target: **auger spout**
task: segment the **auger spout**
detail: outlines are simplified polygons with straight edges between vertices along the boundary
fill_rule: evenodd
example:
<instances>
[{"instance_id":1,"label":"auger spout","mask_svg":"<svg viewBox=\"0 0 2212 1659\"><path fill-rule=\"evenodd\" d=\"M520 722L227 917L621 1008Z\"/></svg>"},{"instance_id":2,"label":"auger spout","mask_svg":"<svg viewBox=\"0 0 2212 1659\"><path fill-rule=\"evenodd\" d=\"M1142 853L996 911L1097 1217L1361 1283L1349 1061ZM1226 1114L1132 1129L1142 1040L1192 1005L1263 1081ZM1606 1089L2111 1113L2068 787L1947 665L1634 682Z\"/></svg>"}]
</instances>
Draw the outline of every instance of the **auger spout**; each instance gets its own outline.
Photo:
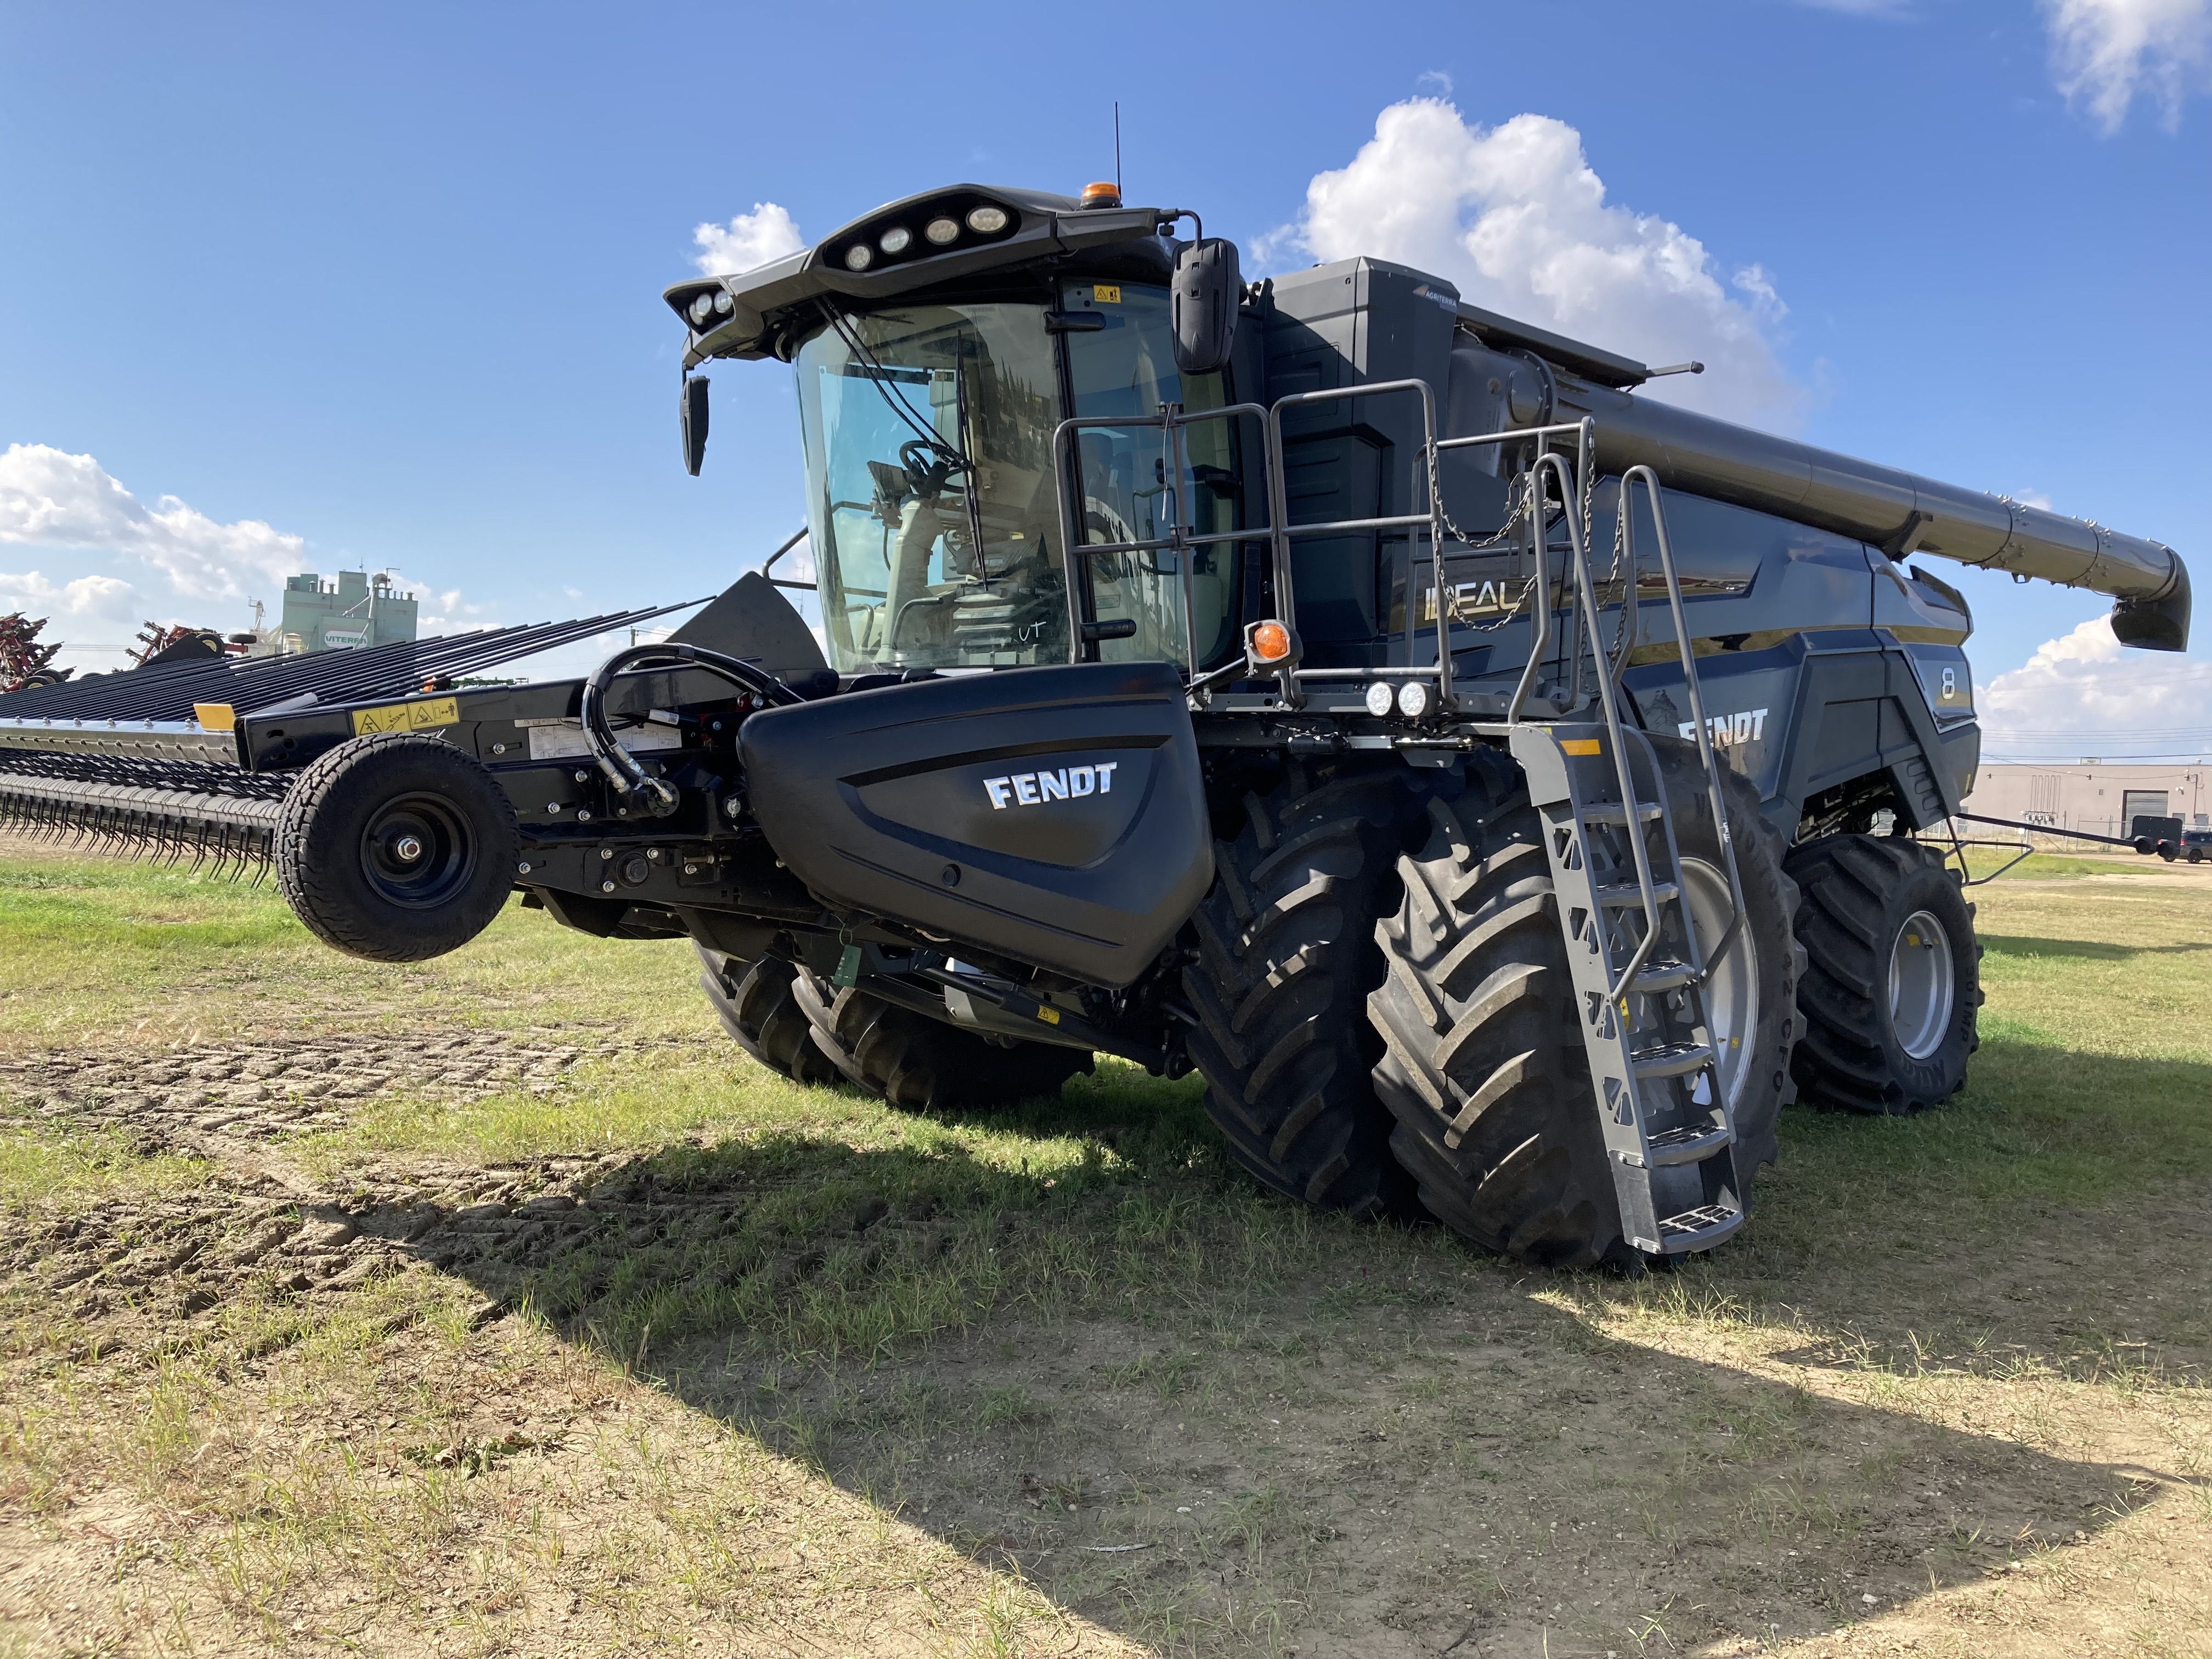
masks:
<instances>
[{"instance_id":1,"label":"auger spout","mask_svg":"<svg viewBox=\"0 0 2212 1659\"><path fill-rule=\"evenodd\" d=\"M1665 485L1788 518L1874 544L1894 561L1921 553L2109 595L2117 600L2111 623L2122 645L2170 652L2187 648L2191 599L2185 564L2172 548L2052 512L1721 421L1603 386L1563 380L1560 404L1595 415L1598 466L1614 476L1636 465L1650 465Z\"/></svg>"}]
</instances>

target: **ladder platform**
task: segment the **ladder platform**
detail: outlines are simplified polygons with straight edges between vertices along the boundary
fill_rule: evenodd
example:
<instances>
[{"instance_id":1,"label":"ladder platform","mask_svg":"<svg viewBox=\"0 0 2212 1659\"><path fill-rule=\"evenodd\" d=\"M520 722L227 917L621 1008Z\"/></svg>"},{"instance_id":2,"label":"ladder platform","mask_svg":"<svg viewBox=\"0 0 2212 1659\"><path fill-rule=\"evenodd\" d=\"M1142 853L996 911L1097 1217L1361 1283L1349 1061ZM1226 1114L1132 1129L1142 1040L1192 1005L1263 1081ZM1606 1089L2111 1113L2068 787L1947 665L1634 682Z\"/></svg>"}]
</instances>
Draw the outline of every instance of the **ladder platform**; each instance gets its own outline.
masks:
<instances>
[{"instance_id":1,"label":"ladder platform","mask_svg":"<svg viewBox=\"0 0 2212 1659\"><path fill-rule=\"evenodd\" d=\"M1698 976L1689 963L1674 959L1663 959L1646 963L1638 973L1631 988L1638 993L1652 994L1674 989L1691 984Z\"/></svg>"},{"instance_id":2,"label":"ladder platform","mask_svg":"<svg viewBox=\"0 0 2212 1659\"><path fill-rule=\"evenodd\" d=\"M1585 822L1598 823L1626 823L1629 820L1629 808L1621 803L1592 803L1580 808L1580 815ZM1635 804L1634 813L1637 819L1643 822L1656 822L1664 815L1665 809L1662 805L1639 802Z\"/></svg>"},{"instance_id":3,"label":"ladder platform","mask_svg":"<svg viewBox=\"0 0 2212 1659\"><path fill-rule=\"evenodd\" d=\"M1650 1164L1655 1167L1668 1167L1700 1162L1733 1144L1735 1138L1732 1127L1724 1123L1703 1126L1679 1126L1651 1134L1648 1139Z\"/></svg>"},{"instance_id":4,"label":"ladder platform","mask_svg":"<svg viewBox=\"0 0 2212 1659\"><path fill-rule=\"evenodd\" d=\"M1642 889L1634 883L1600 885L1595 890L1599 904L1607 907L1626 908L1640 905L1643 899ZM1655 881L1653 888L1654 897L1658 903L1671 902L1680 896L1680 888L1672 881Z\"/></svg>"},{"instance_id":5,"label":"ladder platform","mask_svg":"<svg viewBox=\"0 0 2212 1659\"><path fill-rule=\"evenodd\" d=\"M1693 1042L1667 1042L1634 1051L1632 1057L1635 1072L1639 1079L1679 1076L1700 1069L1714 1062L1715 1054L1710 1043Z\"/></svg>"}]
</instances>

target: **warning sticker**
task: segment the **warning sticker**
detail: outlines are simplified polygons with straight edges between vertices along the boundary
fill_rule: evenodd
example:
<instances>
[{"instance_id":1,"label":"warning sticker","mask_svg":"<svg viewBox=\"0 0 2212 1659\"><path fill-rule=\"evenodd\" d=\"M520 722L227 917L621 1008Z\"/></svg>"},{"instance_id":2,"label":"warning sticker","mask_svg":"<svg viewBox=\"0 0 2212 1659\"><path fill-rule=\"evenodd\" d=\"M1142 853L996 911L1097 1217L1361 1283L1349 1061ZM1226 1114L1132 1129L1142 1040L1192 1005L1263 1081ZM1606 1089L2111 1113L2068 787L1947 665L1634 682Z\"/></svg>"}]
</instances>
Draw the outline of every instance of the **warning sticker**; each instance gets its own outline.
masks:
<instances>
[{"instance_id":1,"label":"warning sticker","mask_svg":"<svg viewBox=\"0 0 2212 1659\"><path fill-rule=\"evenodd\" d=\"M458 702L454 697L434 698L354 711L351 719L356 736L381 732L417 731L453 725L458 722Z\"/></svg>"},{"instance_id":2,"label":"warning sticker","mask_svg":"<svg viewBox=\"0 0 2212 1659\"><path fill-rule=\"evenodd\" d=\"M1119 284L1093 284L1093 303L1119 305L1121 301L1121 291Z\"/></svg>"}]
</instances>

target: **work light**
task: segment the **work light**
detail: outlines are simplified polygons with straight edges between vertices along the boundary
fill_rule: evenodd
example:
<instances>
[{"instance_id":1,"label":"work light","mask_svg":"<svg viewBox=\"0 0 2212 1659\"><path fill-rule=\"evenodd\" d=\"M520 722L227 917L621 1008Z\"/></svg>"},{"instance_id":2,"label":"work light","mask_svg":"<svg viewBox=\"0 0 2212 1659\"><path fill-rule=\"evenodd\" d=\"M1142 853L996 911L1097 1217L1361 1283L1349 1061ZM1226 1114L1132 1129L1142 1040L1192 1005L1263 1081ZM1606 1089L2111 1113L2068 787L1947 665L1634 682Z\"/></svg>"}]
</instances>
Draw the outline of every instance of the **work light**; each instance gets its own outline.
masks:
<instances>
[{"instance_id":1,"label":"work light","mask_svg":"<svg viewBox=\"0 0 2212 1659\"><path fill-rule=\"evenodd\" d=\"M880 250L886 255L895 256L905 252L911 243L911 233L906 227L899 226L886 230L879 239Z\"/></svg>"},{"instance_id":2,"label":"work light","mask_svg":"<svg viewBox=\"0 0 2212 1659\"><path fill-rule=\"evenodd\" d=\"M873 250L865 244L855 244L848 249L844 258L844 263L848 270L857 272L866 270L873 262Z\"/></svg>"},{"instance_id":3,"label":"work light","mask_svg":"<svg viewBox=\"0 0 2212 1659\"><path fill-rule=\"evenodd\" d=\"M967 216L968 228L980 234L994 234L1005 229L1010 222L1010 216L1005 209L995 205L987 204L972 209Z\"/></svg>"},{"instance_id":4,"label":"work light","mask_svg":"<svg viewBox=\"0 0 2212 1659\"><path fill-rule=\"evenodd\" d=\"M957 240L961 227L953 218L942 216L929 222L925 229L925 234L928 241L934 245L941 246L948 245Z\"/></svg>"}]
</instances>

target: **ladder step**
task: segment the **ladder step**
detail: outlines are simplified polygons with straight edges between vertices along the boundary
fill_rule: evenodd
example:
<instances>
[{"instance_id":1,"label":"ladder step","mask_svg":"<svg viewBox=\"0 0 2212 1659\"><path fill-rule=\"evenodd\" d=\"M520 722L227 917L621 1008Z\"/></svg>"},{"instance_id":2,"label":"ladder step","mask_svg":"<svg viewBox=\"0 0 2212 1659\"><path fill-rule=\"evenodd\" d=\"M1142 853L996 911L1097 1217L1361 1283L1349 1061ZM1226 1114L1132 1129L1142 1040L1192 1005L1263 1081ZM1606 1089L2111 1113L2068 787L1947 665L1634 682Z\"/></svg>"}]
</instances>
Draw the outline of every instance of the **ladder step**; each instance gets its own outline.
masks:
<instances>
[{"instance_id":1,"label":"ladder step","mask_svg":"<svg viewBox=\"0 0 2212 1659\"><path fill-rule=\"evenodd\" d=\"M1741 1225L1745 1215L1740 1207L1723 1205L1707 1205L1664 1218L1659 1223L1662 1253L1673 1255L1705 1249L1723 1239Z\"/></svg>"},{"instance_id":2,"label":"ladder step","mask_svg":"<svg viewBox=\"0 0 2212 1659\"><path fill-rule=\"evenodd\" d=\"M1695 972L1688 963L1669 959L1649 962L1638 971L1632 989L1638 993L1651 994L1678 988L1691 983L1695 977Z\"/></svg>"},{"instance_id":3,"label":"ladder step","mask_svg":"<svg viewBox=\"0 0 2212 1659\"><path fill-rule=\"evenodd\" d=\"M1680 1126L1659 1132L1649 1138L1650 1161L1652 1167L1666 1167L1700 1162L1734 1143L1733 1128L1724 1123L1717 1126Z\"/></svg>"},{"instance_id":4,"label":"ladder step","mask_svg":"<svg viewBox=\"0 0 2212 1659\"><path fill-rule=\"evenodd\" d=\"M1580 812L1584 822L1603 823L1625 823L1628 822L1628 808L1621 803L1594 803L1581 806ZM1636 817L1645 822L1657 821L1663 814L1664 807L1656 804L1638 802L1635 808Z\"/></svg>"},{"instance_id":5,"label":"ladder step","mask_svg":"<svg viewBox=\"0 0 2212 1659\"><path fill-rule=\"evenodd\" d=\"M1615 908L1625 908L1641 905L1643 890L1635 883L1600 885L1594 890L1600 906ZM1655 882L1653 890L1656 901L1662 904L1673 902L1680 896L1680 887L1673 882Z\"/></svg>"},{"instance_id":6,"label":"ladder step","mask_svg":"<svg viewBox=\"0 0 2212 1659\"><path fill-rule=\"evenodd\" d=\"M1710 1043L1683 1042L1661 1044L1634 1051L1632 1057L1635 1072L1638 1078L1662 1078L1680 1075L1701 1069L1713 1062L1715 1056Z\"/></svg>"}]
</instances>

